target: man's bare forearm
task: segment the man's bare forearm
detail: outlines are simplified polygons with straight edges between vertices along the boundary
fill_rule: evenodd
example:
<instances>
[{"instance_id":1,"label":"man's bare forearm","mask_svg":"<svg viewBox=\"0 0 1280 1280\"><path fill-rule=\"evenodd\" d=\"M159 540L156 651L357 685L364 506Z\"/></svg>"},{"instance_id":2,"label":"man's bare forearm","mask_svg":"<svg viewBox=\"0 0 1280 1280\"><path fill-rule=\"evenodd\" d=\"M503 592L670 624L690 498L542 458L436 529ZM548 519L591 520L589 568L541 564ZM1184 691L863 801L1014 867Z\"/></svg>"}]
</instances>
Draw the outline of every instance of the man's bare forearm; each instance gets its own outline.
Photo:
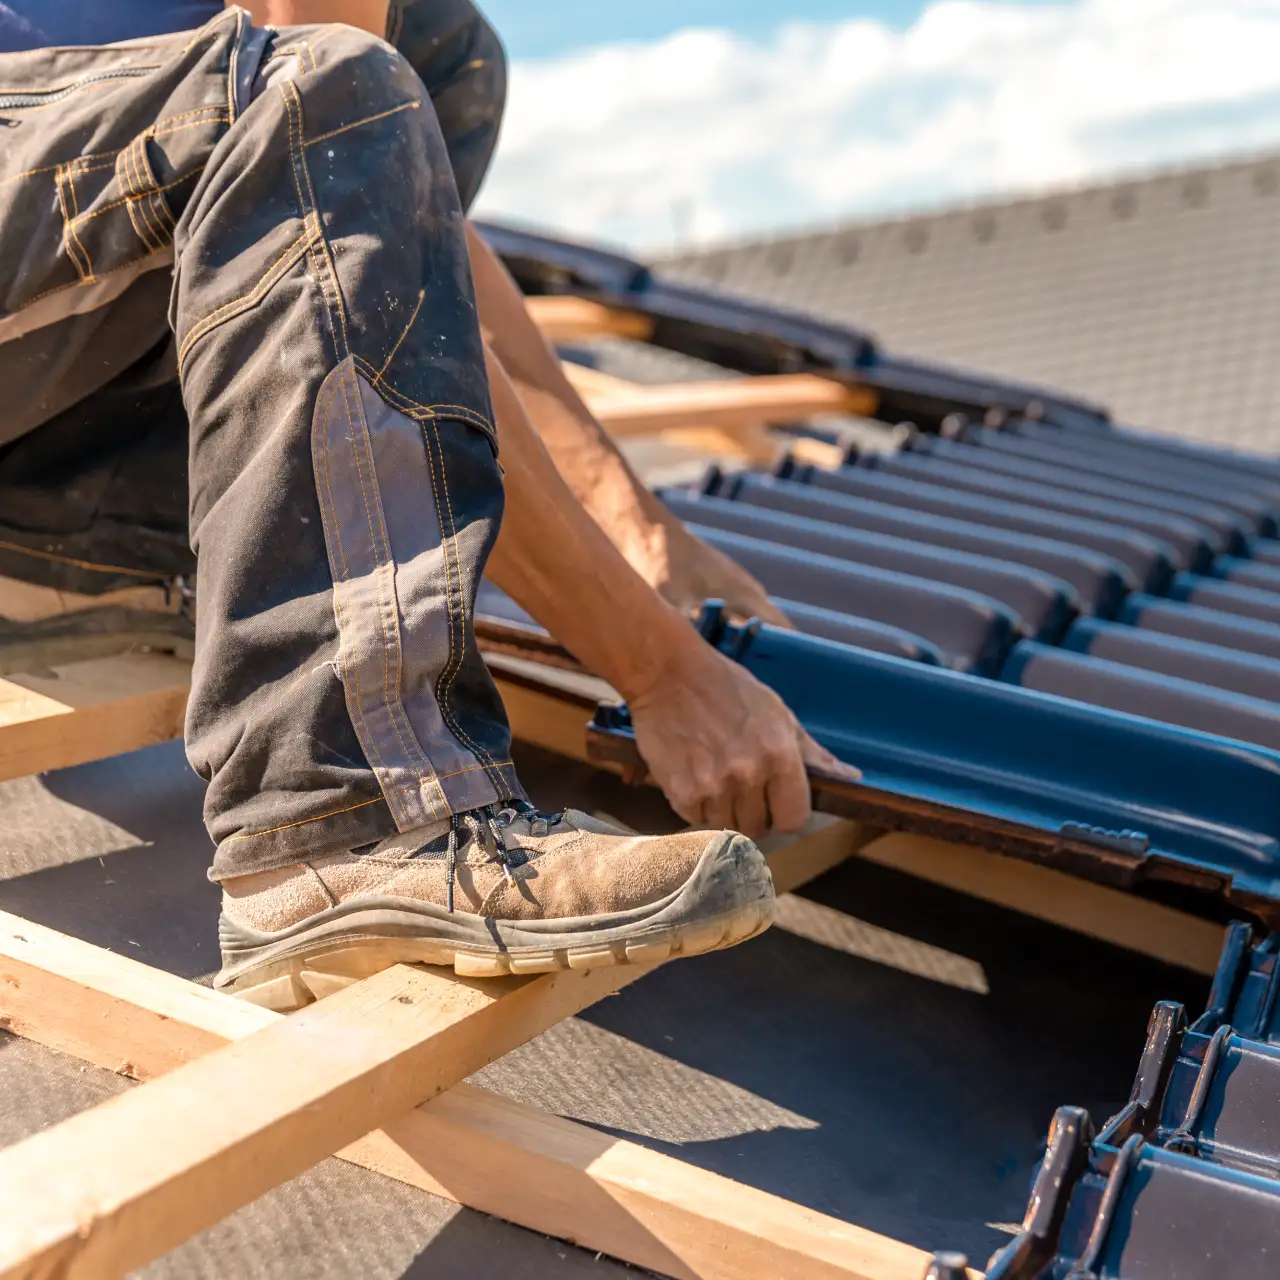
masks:
<instances>
[{"instance_id":1,"label":"man's bare forearm","mask_svg":"<svg viewBox=\"0 0 1280 1280\"><path fill-rule=\"evenodd\" d=\"M687 531L646 488L566 378L558 360L529 315L518 287L482 238L469 225L468 242L481 327L515 387L534 428L570 489L639 575L681 611L690 611L710 597L722 598L733 613L786 625L786 621L753 577Z\"/></svg>"},{"instance_id":2,"label":"man's bare forearm","mask_svg":"<svg viewBox=\"0 0 1280 1280\"><path fill-rule=\"evenodd\" d=\"M225 0L226 8L236 4L249 12L257 25L279 27L323 23L341 23L360 28L384 38L387 28L388 0Z\"/></svg>"},{"instance_id":3,"label":"man's bare forearm","mask_svg":"<svg viewBox=\"0 0 1280 1280\"><path fill-rule=\"evenodd\" d=\"M630 698L643 693L659 678L659 669L669 651L700 644L691 627L640 578L575 497L530 425L520 398L500 362L486 349L492 400L501 443L506 492L506 507L500 534L487 575L558 638L579 659Z\"/></svg>"},{"instance_id":4,"label":"man's bare forearm","mask_svg":"<svg viewBox=\"0 0 1280 1280\"><path fill-rule=\"evenodd\" d=\"M511 379L536 430L571 490L630 560L662 550L654 544L670 521L659 503L638 480L616 446L602 429L563 373L559 360L529 317L519 288L481 237L468 224L467 235L481 325L486 338Z\"/></svg>"}]
</instances>

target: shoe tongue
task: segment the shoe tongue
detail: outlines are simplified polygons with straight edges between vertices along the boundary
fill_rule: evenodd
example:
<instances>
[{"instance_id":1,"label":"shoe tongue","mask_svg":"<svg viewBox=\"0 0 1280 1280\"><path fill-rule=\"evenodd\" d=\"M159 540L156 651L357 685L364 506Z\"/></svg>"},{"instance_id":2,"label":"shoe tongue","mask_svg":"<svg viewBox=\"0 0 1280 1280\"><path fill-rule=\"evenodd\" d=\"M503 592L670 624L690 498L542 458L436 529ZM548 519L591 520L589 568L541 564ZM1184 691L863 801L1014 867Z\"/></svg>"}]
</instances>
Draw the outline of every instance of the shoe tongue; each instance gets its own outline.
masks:
<instances>
[{"instance_id":1,"label":"shoe tongue","mask_svg":"<svg viewBox=\"0 0 1280 1280\"><path fill-rule=\"evenodd\" d=\"M352 848L351 853L358 855L406 856L422 850L424 846L438 840L447 838L451 821L445 819L386 837L379 841Z\"/></svg>"}]
</instances>

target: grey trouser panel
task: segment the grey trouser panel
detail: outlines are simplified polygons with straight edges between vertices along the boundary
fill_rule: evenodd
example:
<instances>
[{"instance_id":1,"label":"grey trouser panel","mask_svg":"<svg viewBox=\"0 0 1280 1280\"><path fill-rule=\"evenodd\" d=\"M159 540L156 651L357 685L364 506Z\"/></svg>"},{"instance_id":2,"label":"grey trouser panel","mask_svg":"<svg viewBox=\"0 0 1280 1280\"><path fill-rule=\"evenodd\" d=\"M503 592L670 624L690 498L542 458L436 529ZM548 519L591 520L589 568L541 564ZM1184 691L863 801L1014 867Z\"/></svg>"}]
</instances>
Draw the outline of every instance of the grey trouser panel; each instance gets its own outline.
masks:
<instances>
[{"instance_id":1,"label":"grey trouser panel","mask_svg":"<svg viewBox=\"0 0 1280 1280\"><path fill-rule=\"evenodd\" d=\"M205 818L216 845L214 878L261 870L370 841L519 793L502 704L474 645L473 597L501 519L503 494L457 189L433 106L413 65L387 43L345 26L259 30L232 9L197 32L102 48L43 50L0 57L0 443L57 434L93 454L93 422L76 418L89 393L162 397L176 366L187 429L190 545L198 559L196 653L187 724L187 756L208 783ZM93 539L12 526L1 513L0 571L85 589L155 574L146 554L127 564L97 559ZM464 154L480 154L484 130L478 127ZM154 433L168 443L175 431L171 416ZM109 528L97 499L94 530Z\"/></svg>"}]
</instances>

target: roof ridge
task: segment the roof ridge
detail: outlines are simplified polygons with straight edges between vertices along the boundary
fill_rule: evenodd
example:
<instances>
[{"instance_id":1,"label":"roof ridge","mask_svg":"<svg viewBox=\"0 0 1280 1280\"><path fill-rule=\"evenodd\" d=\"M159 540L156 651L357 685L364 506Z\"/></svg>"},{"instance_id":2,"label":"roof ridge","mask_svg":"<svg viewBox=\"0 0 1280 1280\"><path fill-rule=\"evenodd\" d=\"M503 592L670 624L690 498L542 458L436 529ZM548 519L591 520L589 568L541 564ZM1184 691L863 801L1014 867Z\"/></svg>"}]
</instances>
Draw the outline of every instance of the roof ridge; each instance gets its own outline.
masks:
<instances>
[{"instance_id":1,"label":"roof ridge","mask_svg":"<svg viewBox=\"0 0 1280 1280\"><path fill-rule=\"evenodd\" d=\"M930 223L957 215L1007 212L1095 194L1112 194L1171 181L1184 181L1199 177L1214 178L1228 173L1280 163L1280 147L1272 146L1204 162L1173 163L1120 172L1109 178L1051 185L998 196L961 199L886 216L841 218L837 221L800 226L773 234L719 240L687 247L679 251L653 258L654 266L694 262L718 254L798 245L822 238Z\"/></svg>"}]
</instances>

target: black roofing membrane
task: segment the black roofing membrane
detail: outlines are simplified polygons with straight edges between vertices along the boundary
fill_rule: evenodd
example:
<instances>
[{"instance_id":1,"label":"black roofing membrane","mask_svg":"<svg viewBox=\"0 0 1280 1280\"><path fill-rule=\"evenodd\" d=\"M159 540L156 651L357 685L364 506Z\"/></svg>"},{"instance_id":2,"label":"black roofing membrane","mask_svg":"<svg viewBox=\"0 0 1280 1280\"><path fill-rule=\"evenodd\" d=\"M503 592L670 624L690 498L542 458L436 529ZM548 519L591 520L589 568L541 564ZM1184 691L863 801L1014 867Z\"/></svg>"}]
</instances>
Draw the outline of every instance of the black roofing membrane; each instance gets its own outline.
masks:
<instances>
[{"instance_id":1,"label":"black roofing membrane","mask_svg":"<svg viewBox=\"0 0 1280 1280\"><path fill-rule=\"evenodd\" d=\"M1039 1149L1056 1105L1069 1101L1110 1116L1126 1101L1149 1010L1158 998L1203 1008L1208 980L855 859L805 889L807 898L981 965L988 994L919 977L777 929L729 952L673 963L499 1061L477 1078L489 1087L922 1248L966 1250L978 1264L1009 1237L996 1226L1021 1218ZM216 968L216 889L203 878L211 850L199 818L202 787L174 743L0 787L0 907L192 978ZM150 1276L529 1278L619 1276L632 1270L331 1159L186 1244L141 1273ZM128 1087L118 1078L26 1041L0 1037L0 1140L7 1143ZM516 748L522 779L544 807L574 803L652 831L680 825L658 795L535 750Z\"/></svg>"}]
</instances>

